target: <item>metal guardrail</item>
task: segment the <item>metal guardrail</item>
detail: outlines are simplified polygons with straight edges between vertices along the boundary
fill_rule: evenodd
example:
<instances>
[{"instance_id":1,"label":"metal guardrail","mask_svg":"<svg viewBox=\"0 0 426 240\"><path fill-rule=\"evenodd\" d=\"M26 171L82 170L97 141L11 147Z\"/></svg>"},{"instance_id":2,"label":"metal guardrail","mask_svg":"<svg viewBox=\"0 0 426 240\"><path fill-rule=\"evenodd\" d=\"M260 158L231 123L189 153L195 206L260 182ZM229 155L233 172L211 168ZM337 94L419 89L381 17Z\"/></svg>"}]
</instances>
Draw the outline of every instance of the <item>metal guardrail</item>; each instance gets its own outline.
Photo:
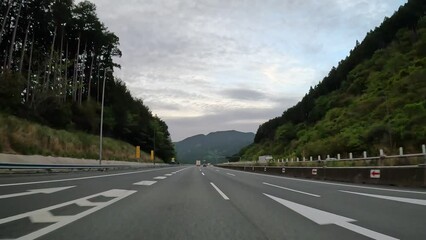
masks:
<instances>
[{"instance_id":1,"label":"metal guardrail","mask_svg":"<svg viewBox=\"0 0 426 240\"><path fill-rule=\"evenodd\" d=\"M114 164L108 165L96 165L80 164L82 165L74 164L37 164L15 163L0 163L0 169L10 169L8 170L17 169L23 169L30 170L41 169L45 170L60 169L103 169L124 168L136 167L134 166L136 165L112 165ZM139 167L149 167L147 166L136 166Z\"/></svg>"}]
</instances>

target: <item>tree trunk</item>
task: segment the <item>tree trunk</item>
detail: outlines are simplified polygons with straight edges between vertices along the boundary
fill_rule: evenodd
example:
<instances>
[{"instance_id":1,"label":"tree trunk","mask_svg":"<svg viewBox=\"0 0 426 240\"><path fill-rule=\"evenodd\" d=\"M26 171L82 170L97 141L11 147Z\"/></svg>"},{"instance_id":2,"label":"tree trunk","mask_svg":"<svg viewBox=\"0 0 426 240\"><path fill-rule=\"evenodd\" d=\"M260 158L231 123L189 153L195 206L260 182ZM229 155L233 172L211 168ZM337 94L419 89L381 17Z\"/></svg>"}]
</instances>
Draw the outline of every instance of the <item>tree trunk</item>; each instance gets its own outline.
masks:
<instances>
[{"instance_id":1,"label":"tree trunk","mask_svg":"<svg viewBox=\"0 0 426 240\"><path fill-rule=\"evenodd\" d=\"M63 54L62 56L63 48L63 44L64 32L64 28L62 28L61 36L60 49L58 58L59 60L59 70L58 68L59 74L59 86L60 94L64 94L63 91L63 82L61 81L62 79L62 66Z\"/></svg>"},{"instance_id":2,"label":"tree trunk","mask_svg":"<svg viewBox=\"0 0 426 240\"><path fill-rule=\"evenodd\" d=\"M91 95L91 90L92 78L93 68L94 60L95 56L93 52L91 54L91 63L89 75L88 88L88 94L87 101L90 101Z\"/></svg>"},{"instance_id":3,"label":"tree trunk","mask_svg":"<svg viewBox=\"0 0 426 240\"><path fill-rule=\"evenodd\" d=\"M30 24L31 23L30 21L27 25L25 36L22 48L20 62L19 69L19 73L21 73L22 72L24 56L25 54L25 47L26 49L27 40Z\"/></svg>"},{"instance_id":4,"label":"tree trunk","mask_svg":"<svg viewBox=\"0 0 426 240\"><path fill-rule=\"evenodd\" d=\"M9 58L8 62L7 67L9 70L11 67L13 55L13 53L15 42L16 34L19 23L21 7L22 7L22 1L19 5L18 11L15 23L15 27L13 33L10 47L9 54Z\"/></svg>"},{"instance_id":5,"label":"tree trunk","mask_svg":"<svg viewBox=\"0 0 426 240\"><path fill-rule=\"evenodd\" d=\"M12 6L12 0L8 1L8 6L5 14L4 17L0 31L0 45L1 45L3 37L4 28L7 20L7 17Z\"/></svg>"},{"instance_id":6,"label":"tree trunk","mask_svg":"<svg viewBox=\"0 0 426 240\"><path fill-rule=\"evenodd\" d=\"M31 72L32 60L33 50L34 38L34 34L33 34L31 43L30 52L29 63L27 79L26 97L26 102L28 105L29 97L30 86Z\"/></svg>"},{"instance_id":7,"label":"tree trunk","mask_svg":"<svg viewBox=\"0 0 426 240\"><path fill-rule=\"evenodd\" d=\"M68 78L67 80L68 76L68 39L67 42L66 46L65 61L65 74L64 79L65 77L64 82L65 87L64 94L65 92L64 97L64 102L66 102L67 95L68 93L67 94L68 82Z\"/></svg>"},{"instance_id":8,"label":"tree trunk","mask_svg":"<svg viewBox=\"0 0 426 240\"><path fill-rule=\"evenodd\" d=\"M76 102L77 100L77 93L76 95L77 87L77 81L78 69L79 59L80 43L81 33L78 39L78 42L77 51L75 59L74 68L73 82L72 87L72 93L73 101Z\"/></svg>"},{"instance_id":9,"label":"tree trunk","mask_svg":"<svg viewBox=\"0 0 426 240\"><path fill-rule=\"evenodd\" d=\"M82 73L80 77L79 92L79 105L82 105L83 91L84 87L85 69L85 65L87 58L87 43L86 41L85 46L83 53L84 59L82 67Z\"/></svg>"},{"instance_id":10,"label":"tree trunk","mask_svg":"<svg viewBox=\"0 0 426 240\"><path fill-rule=\"evenodd\" d=\"M51 47L50 55L49 60L49 68L47 74L47 79L46 84L47 82L47 87L49 86L50 76L52 69L54 70L56 69L52 68L53 56L55 44L57 31L57 26L55 26L54 32L53 39ZM53 79L53 87L55 87L56 81L56 79Z\"/></svg>"},{"instance_id":11,"label":"tree trunk","mask_svg":"<svg viewBox=\"0 0 426 240\"><path fill-rule=\"evenodd\" d=\"M100 82L100 59L98 59L97 70L97 79L96 83L97 87L97 103L99 103L99 96L100 86L99 88Z\"/></svg>"}]
</instances>

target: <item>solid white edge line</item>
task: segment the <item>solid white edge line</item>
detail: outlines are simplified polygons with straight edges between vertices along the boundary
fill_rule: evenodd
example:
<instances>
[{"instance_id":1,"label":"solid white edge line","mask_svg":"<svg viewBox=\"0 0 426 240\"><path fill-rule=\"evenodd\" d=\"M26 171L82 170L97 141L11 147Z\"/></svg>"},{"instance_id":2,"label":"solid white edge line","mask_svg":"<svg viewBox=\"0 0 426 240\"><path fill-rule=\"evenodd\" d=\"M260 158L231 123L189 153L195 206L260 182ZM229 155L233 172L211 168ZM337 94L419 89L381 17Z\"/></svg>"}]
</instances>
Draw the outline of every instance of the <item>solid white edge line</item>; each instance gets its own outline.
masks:
<instances>
[{"instance_id":1,"label":"solid white edge line","mask_svg":"<svg viewBox=\"0 0 426 240\"><path fill-rule=\"evenodd\" d=\"M117 176L133 174L141 173L146 172L158 171L172 168L174 167L170 167L166 168L156 169L151 169L131 172L119 173L104 175L89 176L85 177L73 178L64 179L48 180L44 181L26 182L16 183L0 184L0 187L12 186L27 185L37 184L48 183L58 182L71 181L83 180L88 179L99 178ZM180 171L181 171L188 168L189 167L179 170Z\"/></svg>"},{"instance_id":2,"label":"solid white edge line","mask_svg":"<svg viewBox=\"0 0 426 240\"><path fill-rule=\"evenodd\" d=\"M273 178L283 179L295 181L308 182L312 183L329 185L340 186L358 188L376 190L386 191L395 192L409 193L420 194L426 194L426 191L416 191L406 190L390 189L375 187L362 186L346 184L327 182L326 182L318 180L317 181L313 180L301 179L288 177L280 176L276 176L265 174L256 173L244 171L230 169L226 169L228 170L237 172L262 176Z\"/></svg>"},{"instance_id":3,"label":"solid white edge line","mask_svg":"<svg viewBox=\"0 0 426 240\"><path fill-rule=\"evenodd\" d=\"M261 182L265 185L266 185L282 189L295 192L298 193L299 193L315 197L321 197L320 195L309 193L293 189L284 187L277 185L272 184L264 182Z\"/></svg>"},{"instance_id":4,"label":"solid white edge line","mask_svg":"<svg viewBox=\"0 0 426 240\"><path fill-rule=\"evenodd\" d=\"M225 200L229 200L229 198L217 187L214 183L210 182L210 183L215 189Z\"/></svg>"}]
</instances>

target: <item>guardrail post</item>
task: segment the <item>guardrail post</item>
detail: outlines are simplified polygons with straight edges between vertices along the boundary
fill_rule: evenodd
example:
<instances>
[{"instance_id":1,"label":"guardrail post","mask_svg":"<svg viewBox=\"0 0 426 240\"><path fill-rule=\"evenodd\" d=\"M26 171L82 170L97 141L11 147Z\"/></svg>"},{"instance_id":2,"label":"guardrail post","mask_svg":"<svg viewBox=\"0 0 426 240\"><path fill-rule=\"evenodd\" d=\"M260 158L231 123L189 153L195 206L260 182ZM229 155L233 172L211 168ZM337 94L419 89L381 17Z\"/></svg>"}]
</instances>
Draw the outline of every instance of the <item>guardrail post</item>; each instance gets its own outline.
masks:
<instances>
[{"instance_id":1,"label":"guardrail post","mask_svg":"<svg viewBox=\"0 0 426 240\"><path fill-rule=\"evenodd\" d=\"M422 152L424 155L424 164L426 164L426 146L424 143L422 146Z\"/></svg>"},{"instance_id":2,"label":"guardrail post","mask_svg":"<svg viewBox=\"0 0 426 240\"><path fill-rule=\"evenodd\" d=\"M310 161L313 161L313 157L311 155L310 157Z\"/></svg>"},{"instance_id":3,"label":"guardrail post","mask_svg":"<svg viewBox=\"0 0 426 240\"><path fill-rule=\"evenodd\" d=\"M306 161L306 159L303 155L303 161Z\"/></svg>"},{"instance_id":4,"label":"guardrail post","mask_svg":"<svg viewBox=\"0 0 426 240\"><path fill-rule=\"evenodd\" d=\"M326 159L330 159L330 154L329 156L328 154Z\"/></svg>"},{"instance_id":5,"label":"guardrail post","mask_svg":"<svg viewBox=\"0 0 426 240\"><path fill-rule=\"evenodd\" d=\"M353 157L353 155L351 151L349 154L349 159L352 159Z\"/></svg>"},{"instance_id":6,"label":"guardrail post","mask_svg":"<svg viewBox=\"0 0 426 240\"><path fill-rule=\"evenodd\" d=\"M340 154L337 154L337 159L340 160L341 158Z\"/></svg>"},{"instance_id":7,"label":"guardrail post","mask_svg":"<svg viewBox=\"0 0 426 240\"><path fill-rule=\"evenodd\" d=\"M297 162L299 162L299 157L297 157Z\"/></svg>"},{"instance_id":8,"label":"guardrail post","mask_svg":"<svg viewBox=\"0 0 426 240\"><path fill-rule=\"evenodd\" d=\"M400 147L399 150L399 155L401 156L405 155L403 153L403 147Z\"/></svg>"},{"instance_id":9,"label":"guardrail post","mask_svg":"<svg viewBox=\"0 0 426 240\"><path fill-rule=\"evenodd\" d=\"M318 156L318 160L320 161L321 160L321 156L319 154Z\"/></svg>"},{"instance_id":10,"label":"guardrail post","mask_svg":"<svg viewBox=\"0 0 426 240\"><path fill-rule=\"evenodd\" d=\"M363 151L363 156L366 160L367 156L367 152L365 151Z\"/></svg>"}]
</instances>

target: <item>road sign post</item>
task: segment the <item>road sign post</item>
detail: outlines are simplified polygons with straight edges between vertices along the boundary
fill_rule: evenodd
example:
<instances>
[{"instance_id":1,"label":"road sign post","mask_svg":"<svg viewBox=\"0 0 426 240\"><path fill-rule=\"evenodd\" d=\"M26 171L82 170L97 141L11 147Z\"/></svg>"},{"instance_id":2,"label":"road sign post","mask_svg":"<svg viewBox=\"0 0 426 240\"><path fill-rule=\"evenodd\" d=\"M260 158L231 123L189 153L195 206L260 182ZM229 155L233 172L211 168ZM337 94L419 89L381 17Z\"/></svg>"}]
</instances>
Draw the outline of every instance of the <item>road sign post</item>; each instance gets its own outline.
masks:
<instances>
[{"instance_id":1,"label":"road sign post","mask_svg":"<svg viewBox=\"0 0 426 240\"><path fill-rule=\"evenodd\" d=\"M136 146L136 151L135 155L136 159L138 159L139 161L140 157L140 146Z\"/></svg>"}]
</instances>

